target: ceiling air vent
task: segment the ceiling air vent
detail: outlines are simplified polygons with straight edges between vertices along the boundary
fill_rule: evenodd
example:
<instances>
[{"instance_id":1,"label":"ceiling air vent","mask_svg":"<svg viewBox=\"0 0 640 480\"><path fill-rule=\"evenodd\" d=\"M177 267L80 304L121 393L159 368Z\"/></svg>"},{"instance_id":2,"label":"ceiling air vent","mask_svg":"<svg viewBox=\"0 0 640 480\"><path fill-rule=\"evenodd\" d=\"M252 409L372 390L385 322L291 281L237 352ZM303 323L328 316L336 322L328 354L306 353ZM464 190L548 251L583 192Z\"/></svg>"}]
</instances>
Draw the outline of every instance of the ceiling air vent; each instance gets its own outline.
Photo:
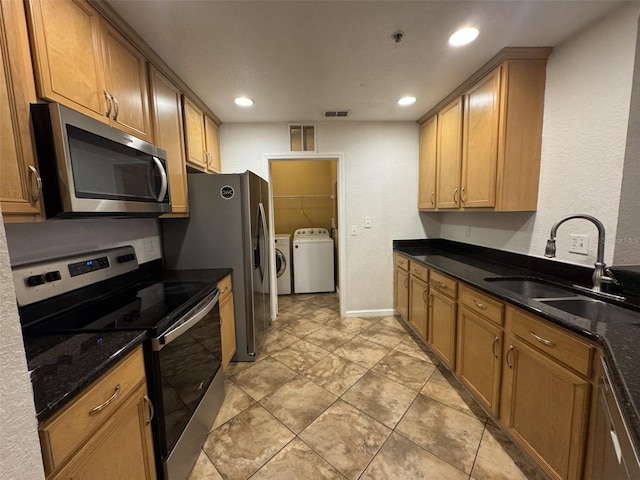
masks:
<instances>
[{"instance_id":1,"label":"ceiling air vent","mask_svg":"<svg viewBox=\"0 0 640 480\"><path fill-rule=\"evenodd\" d=\"M350 114L350 110L326 110L323 112L325 117L331 118L336 117L346 117Z\"/></svg>"}]
</instances>

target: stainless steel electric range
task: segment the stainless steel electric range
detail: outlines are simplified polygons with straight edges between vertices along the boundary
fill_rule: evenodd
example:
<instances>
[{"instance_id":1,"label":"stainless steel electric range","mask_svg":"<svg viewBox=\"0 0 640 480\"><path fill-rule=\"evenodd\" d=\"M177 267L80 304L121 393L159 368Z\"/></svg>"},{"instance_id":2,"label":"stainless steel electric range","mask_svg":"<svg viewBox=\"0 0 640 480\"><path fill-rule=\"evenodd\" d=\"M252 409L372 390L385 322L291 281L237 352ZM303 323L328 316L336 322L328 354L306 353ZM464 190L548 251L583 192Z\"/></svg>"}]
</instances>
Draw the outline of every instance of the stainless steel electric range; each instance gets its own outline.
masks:
<instances>
[{"instance_id":1,"label":"stainless steel electric range","mask_svg":"<svg viewBox=\"0 0 640 480\"><path fill-rule=\"evenodd\" d=\"M122 247L13 267L13 273L24 336L32 336L65 333L103 332L121 330L143 330L148 333L144 346L149 395L156 411L153 421L154 447L159 478L174 480L187 478L224 398L224 386L221 365L220 319L218 305L219 294L215 281L207 280L203 274L194 281L175 280L181 275L169 275L160 268L140 268L133 247Z\"/></svg>"}]
</instances>

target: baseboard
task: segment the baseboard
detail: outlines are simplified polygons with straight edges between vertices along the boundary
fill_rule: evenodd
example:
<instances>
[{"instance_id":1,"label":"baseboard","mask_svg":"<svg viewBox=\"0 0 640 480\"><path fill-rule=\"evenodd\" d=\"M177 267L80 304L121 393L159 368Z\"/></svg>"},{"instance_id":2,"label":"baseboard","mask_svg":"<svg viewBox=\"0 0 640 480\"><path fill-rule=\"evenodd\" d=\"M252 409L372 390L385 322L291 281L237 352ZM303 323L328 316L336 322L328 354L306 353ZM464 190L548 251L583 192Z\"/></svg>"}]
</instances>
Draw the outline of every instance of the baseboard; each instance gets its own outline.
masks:
<instances>
[{"instance_id":1,"label":"baseboard","mask_svg":"<svg viewBox=\"0 0 640 480\"><path fill-rule=\"evenodd\" d=\"M345 314L346 317L364 317L385 316L391 316L395 315L395 309L380 309L378 310L362 310L346 311Z\"/></svg>"}]
</instances>

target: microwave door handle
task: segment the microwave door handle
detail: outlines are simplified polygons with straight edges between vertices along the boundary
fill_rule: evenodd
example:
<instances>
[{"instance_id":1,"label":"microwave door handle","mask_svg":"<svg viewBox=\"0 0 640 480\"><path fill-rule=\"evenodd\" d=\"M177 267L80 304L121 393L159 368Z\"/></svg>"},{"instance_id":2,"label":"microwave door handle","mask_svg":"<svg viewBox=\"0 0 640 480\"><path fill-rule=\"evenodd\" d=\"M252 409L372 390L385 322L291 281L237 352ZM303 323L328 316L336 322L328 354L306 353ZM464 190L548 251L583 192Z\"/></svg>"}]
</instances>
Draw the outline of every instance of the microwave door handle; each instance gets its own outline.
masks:
<instances>
[{"instance_id":1,"label":"microwave door handle","mask_svg":"<svg viewBox=\"0 0 640 480\"><path fill-rule=\"evenodd\" d=\"M181 336L185 332L194 326L204 318L215 306L218 302L220 294L218 289L212 299L211 296L204 299L195 309L202 308L196 314L185 322L180 324L166 332L156 339L152 339L152 346L154 351L158 351ZM190 313L185 314L189 315Z\"/></svg>"},{"instance_id":2,"label":"microwave door handle","mask_svg":"<svg viewBox=\"0 0 640 480\"><path fill-rule=\"evenodd\" d=\"M167 176L165 169L160 161L157 157L153 156L153 160L159 171L161 176L161 187L160 192L157 199L158 202L162 202L167 192L168 183Z\"/></svg>"}]
</instances>

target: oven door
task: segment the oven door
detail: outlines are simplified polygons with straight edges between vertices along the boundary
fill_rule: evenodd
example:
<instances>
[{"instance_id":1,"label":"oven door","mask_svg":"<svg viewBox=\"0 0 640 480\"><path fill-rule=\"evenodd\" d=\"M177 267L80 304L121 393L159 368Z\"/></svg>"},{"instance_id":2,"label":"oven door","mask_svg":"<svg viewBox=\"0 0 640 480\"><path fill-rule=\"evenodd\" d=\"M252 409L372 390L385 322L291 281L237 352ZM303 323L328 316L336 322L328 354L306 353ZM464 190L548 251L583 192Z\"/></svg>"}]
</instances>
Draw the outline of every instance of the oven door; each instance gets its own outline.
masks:
<instances>
[{"instance_id":1,"label":"oven door","mask_svg":"<svg viewBox=\"0 0 640 480\"><path fill-rule=\"evenodd\" d=\"M192 468L224 398L224 386L221 368L221 347L220 320L218 304L219 293L217 289L167 330L152 340L154 375L157 409L157 453L165 478L176 479L187 478Z\"/></svg>"}]
</instances>

